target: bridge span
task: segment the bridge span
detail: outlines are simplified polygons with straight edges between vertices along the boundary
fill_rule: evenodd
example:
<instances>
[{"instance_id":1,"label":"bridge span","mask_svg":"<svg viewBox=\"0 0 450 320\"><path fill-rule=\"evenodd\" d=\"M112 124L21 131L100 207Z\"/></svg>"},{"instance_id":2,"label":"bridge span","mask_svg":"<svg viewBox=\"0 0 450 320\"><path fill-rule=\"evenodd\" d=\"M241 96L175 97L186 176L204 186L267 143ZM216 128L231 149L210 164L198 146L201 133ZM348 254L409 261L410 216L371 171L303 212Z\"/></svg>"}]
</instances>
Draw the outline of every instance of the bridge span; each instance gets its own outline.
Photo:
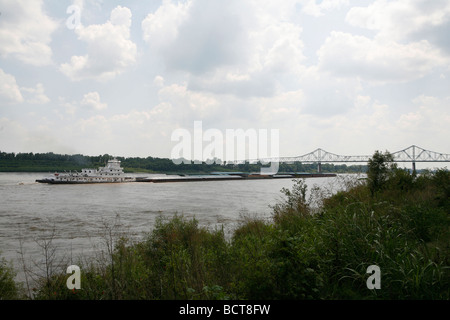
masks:
<instances>
[{"instance_id":1,"label":"bridge span","mask_svg":"<svg viewBox=\"0 0 450 320\"><path fill-rule=\"evenodd\" d=\"M277 157L260 159L252 162L271 163L271 162L286 163L300 162L305 163L318 163L318 173L322 171L321 167L322 163L367 163L372 156L373 155L340 155L329 152L319 148L311 152L300 156L292 157ZM412 162L412 169L415 170L417 162L450 162L450 154L441 153L424 149L415 145L410 146L410 147L391 153L394 159L394 162Z\"/></svg>"}]
</instances>

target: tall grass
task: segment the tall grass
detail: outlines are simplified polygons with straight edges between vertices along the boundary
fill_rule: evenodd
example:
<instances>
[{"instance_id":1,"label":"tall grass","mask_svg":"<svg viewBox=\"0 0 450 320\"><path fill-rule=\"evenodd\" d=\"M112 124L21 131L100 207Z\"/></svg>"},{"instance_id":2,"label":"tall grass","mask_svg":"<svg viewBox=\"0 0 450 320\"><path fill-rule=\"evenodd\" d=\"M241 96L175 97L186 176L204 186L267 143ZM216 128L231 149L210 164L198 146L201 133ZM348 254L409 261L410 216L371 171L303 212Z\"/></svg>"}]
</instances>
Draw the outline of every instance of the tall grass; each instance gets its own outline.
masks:
<instances>
[{"instance_id":1,"label":"tall grass","mask_svg":"<svg viewBox=\"0 0 450 320\"><path fill-rule=\"evenodd\" d=\"M101 260L80 262L82 273L82 289L70 291L65 286L66 273L54 275L37 288L34 299L309 299L450 299L450 283L449 260L450 256L449 185L450 174L446 169L417 176L402 170L394 168L382 188L375 192L362 180L346 181L345 189L333 194L313 189L307 199L307 186L304 180L296 180L291 190L283 189L284 200L273 205L273 215L270 221L247 216L234 230L230 238L225 236L223 229L210 229L200 226L198 221L178 215L168 218L159 217L152 231L148 233L143 241L133 243L122 232ZM368 276L367 267L371 265L378 265L381 271L381 289L368 289L366 283ZM45 289L51 284L52 292Z\"/></svg>"}]
</instances>

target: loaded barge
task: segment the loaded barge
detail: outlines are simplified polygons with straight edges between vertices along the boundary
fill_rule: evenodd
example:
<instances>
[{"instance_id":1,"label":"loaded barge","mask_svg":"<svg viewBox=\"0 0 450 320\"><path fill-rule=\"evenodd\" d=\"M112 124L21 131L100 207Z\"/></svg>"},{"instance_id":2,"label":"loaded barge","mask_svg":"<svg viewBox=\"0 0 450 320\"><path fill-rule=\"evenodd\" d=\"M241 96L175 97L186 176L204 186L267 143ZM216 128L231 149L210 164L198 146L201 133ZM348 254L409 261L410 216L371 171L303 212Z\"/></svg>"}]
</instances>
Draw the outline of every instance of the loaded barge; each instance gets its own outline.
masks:
<instances>
[{"instance_id":1,"label":"loaded barge","mask_svg":"<svg viewBox=\"0 0 450 320\"><path fill-rule=\"evenodd\" d=\"M251 180L270 179L303 178L326 177L335 177L337 174L319 173L316 174L312 173L291 173L287 174L265 175L257 174L235 173L212 173L211 175L207 175L173 176L156 177L148 178L136 178L136 182L151 182L155 183L176 182L185 182L208 181L240 180Z\"/></svg>"}]
</instances>

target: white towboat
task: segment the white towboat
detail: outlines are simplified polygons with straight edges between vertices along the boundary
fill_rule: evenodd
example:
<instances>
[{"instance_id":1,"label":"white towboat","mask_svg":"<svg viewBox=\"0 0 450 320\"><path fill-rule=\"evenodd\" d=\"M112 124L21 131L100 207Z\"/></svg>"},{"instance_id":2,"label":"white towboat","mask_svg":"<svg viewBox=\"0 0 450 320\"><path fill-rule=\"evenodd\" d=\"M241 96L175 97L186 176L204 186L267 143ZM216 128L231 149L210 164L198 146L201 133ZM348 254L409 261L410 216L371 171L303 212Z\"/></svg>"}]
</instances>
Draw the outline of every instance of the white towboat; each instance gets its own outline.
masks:
<instances>
[{"instance_id":1,"label":"white towboat","mask_svg":"<svg viewBox=\"0 0 450 320\"><path fill-rule=\"evenodd\" d=\"M88 168L82 169L81 173L77 172L73 173L55 173L48 177L41 179L36 180L36 182L54 184L76 184L99 183L115 183L132 182L137 180L133 177L129 177L122 175L124 174L123 169L120 165L120 161L116 159L113 159L108 161L107 165L104 167L99 167L99 169L94 169Z\"/></svg>"}]
</instances>

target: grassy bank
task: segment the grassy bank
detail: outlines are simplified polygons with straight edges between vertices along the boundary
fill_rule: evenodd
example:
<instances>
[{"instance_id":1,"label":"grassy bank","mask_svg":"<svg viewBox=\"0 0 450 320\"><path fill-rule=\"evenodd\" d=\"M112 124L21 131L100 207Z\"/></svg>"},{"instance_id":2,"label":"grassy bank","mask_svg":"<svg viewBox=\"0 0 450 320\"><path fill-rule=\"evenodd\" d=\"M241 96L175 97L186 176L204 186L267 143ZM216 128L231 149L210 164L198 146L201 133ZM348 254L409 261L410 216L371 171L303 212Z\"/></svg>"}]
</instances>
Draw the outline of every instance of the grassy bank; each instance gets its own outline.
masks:
<instances>
[{"instance_id":1,"label":"grassy bank","mask_svg":"<svg viewBox=\"0 0 450 320\"><path fill-rule=\"evenodd\" d=\"M450 299L450 279L449 265L450 253L450 174L448 170L440 170L418 176L394 167L388 167L374 186L370 173L367 181L349 181L345 189L331 196L316 188L308 194L304 180L297 180L291 190L283 189L284 200L274 204L272 217L269 221L248 217L237 226L230 237L226 237L223 229L210 229L200 226L198 221L178 215L168 218L161 217L143 241L133 242L124 233L114 233L114 227L105 233L106 249L99 258L77 263L81 268L81 290L68 290L66 286L67 275L64 270L40 277L34 288L21 288L12 280L13 270L4 263L0 268L0 297L6 299L26 299L31 292L34 299L297 299ZM371 265L378 265L381 271L381 289L368 290L366 282L369 276L366 269Z\"/></svg>"}]
</instances>

